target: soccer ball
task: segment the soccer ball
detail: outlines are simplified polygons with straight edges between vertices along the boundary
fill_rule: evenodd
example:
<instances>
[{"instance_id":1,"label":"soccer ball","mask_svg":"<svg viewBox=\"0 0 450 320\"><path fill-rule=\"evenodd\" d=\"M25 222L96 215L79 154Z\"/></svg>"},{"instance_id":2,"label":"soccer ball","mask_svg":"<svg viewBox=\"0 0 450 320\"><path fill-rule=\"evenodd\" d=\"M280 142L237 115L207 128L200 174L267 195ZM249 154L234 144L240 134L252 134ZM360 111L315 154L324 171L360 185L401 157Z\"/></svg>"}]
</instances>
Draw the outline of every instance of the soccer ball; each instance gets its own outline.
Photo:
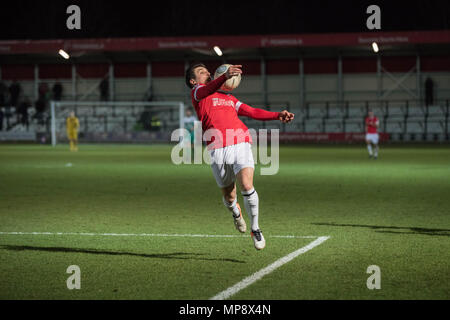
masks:
<instances>
[{"instance_id":1,"label":"soccer ball","mask_svg":"<svg viewBox=\"0 0 450 320\"><path fill-rule=\"evenodd\" d=\"M238 87L241 81L241 76L240 74L236 76L234 76L229 79L222 85L221 90L226 91L231 91ZM223 64L217 68L214 75L214 79L216 79L225 73L231 65L232 64Z\"/></svg>"}]
</instances>

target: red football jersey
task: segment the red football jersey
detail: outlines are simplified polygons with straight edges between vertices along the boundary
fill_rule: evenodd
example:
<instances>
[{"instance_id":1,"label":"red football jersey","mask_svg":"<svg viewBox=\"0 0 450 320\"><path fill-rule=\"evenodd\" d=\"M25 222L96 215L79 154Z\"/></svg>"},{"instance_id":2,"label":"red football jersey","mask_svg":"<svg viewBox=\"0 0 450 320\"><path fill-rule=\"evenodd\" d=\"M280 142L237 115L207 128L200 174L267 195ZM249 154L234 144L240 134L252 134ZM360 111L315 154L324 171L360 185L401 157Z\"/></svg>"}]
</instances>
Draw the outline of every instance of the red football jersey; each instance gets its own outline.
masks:
<instances>
[{"instance_id":1,"label":"red football jersey","mask_svg":"<svg viewBox=\"0 0 450 320\"><path fill-rule=\"evenodd\" d=\"M223 75L207 84L199 84L193 87L191 94L192 102L197 114L198 118L202 123L202 127L204 135L210 129L214 129L218 131L210 131L211 135L206 134L208 149L214 149L244 142L252 143L252 139L247 127L238 117L239 114L259 120L274 120L278 119L279 112L270 112L265 110L253 108L241 102L230 93L217 91L226 80L225 76ZM215 134L214 132L220 132L220 134Z\"/></svg>"},{"instance_id":2,"label":"red football jersey","mask_svg":"<svg viewBox=\"0 0 450 320\"><path fill-rule=\"evenodd\" d=\"M374 116L375 117L369 118L371 117L366 117L365 121L367 133L371 134L376 133L378 129L376 125L380 124L378 118Z\"/></svg>"}]
</instances>

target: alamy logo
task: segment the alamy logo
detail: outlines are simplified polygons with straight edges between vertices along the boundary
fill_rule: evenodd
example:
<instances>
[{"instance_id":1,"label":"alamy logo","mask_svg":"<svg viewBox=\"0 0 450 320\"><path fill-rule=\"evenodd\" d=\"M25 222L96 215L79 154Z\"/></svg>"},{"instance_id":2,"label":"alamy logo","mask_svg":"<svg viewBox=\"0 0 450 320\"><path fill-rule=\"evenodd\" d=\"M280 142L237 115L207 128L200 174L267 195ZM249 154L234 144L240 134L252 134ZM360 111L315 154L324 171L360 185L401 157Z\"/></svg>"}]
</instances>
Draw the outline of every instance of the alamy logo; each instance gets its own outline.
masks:
<instances>
[{"instance_id":1,"label":"alamy logo","mask_svg":"<svg viewBox=\"0 0 450 320\"><path fill-rule=\"evenodd\" d=\"M71 274L68 278L66 282L67 288L70 290L77 289L81 289L81 274L80 267L76 265L72 265L67 268L66 273Z\"/></svg>"},{"instance_id":2,"label":"alamy logo","mask_svg":"<svg viewBox=\"0 0 450 320\"><path fill-rule=\"evenodd\" d=\"M66 23L67 28L70 30L76 29L79 30L81 29L81 10L79 6L75 5L71 5L67 7L66 13L71 15L67 18Z\"/></svg>"},{"instance_id":3,"label":"alamy logo","mask_svg":"<svg viewBox=\"0 0 450 320\"><path fill-rule=\"evenodd\" d=\"M171 137L171 141L179 141L179 143L172 148L171 157L172 163L176 165L185 164L201 164L205 163L210 165L214 162L211 158L211 152L214 146L221 149L226 141L226 145L234 145L246 142L251 138L252 145L250 150L245 149L236 161L236 164L244 164L253 159L254 163L260 163L269 167L261 167L260 170L261 175L274 175L278 173L279 169L279 129L274 129L270 130L270 138L267 129L261 129L257 131L254 129L242 130L244 129L227 129L224 135L220 130L214 129L208 129L202 134L201 121L195 121L193 133L183 129L177 129L172 132ZM212 143L208 147L203 150L203 141ZM191 141L191 134L194 134L193 145ZM268 145L268 140L270 140L270 148Z\"/></svg>"},{"instance_id":4,"label":"alamy logo","mask_svg":"<svg viewBox=\"0 0 450 320\"><path fill-rule=\"evenodd\" d=\"M372 265L368 267L366 272L371 275L367 280L366 284L368 289L370 290L377 289L381 289L381 271L379 266L375 265Z\"/></svg>"},{"instance_id":5,"label":"alamy logo","mask_svg":"<svg viewBox=\"0 0 450 320\"><path fill-rule=\"evenodd\" d=\"M375 5L371 5L367 8L366 12L367 14L371 14L368 18L366 22L366 25L369 30L373 30L375 29L380 30L381 28L381 10L379 6Z\"/></svg>"}]
</instances>

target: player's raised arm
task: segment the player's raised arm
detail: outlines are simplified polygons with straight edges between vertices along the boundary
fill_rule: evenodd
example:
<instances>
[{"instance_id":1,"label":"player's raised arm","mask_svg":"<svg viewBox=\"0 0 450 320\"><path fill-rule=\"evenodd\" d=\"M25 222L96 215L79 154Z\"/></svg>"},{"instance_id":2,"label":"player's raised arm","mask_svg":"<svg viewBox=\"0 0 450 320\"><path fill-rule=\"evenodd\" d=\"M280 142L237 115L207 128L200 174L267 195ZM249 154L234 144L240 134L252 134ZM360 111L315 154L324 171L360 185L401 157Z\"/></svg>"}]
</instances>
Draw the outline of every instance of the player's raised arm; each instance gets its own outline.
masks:
<instances>
[{"instance_id":1,"label":"player's raised arm","mask_svg":"<svg viewBox=\"0 0 450 320\"><path fill-rule=\"evenodd\" d=\"M234 76L239 76L237 75L242 74L242 69L241 71L242 65L231 65L227 70L225 74L226 78L229 79Z\"/></svg>"},{"instance_id":2,"label":"player's raised arm","mask_svg":"<svg viewBox=\"0 0 450 320\"><path fill-rule=\"evenodd\" d=\"M204 64L199 63L191 66L186 72L186 83L193 91L193 98L197 101L199 101L214 93L221 88L225 81L233 76L237 75L242 73L241 65L234 65L229 67L226 73L216 79L211 80L211 76L209 72Z\"/></svg>"},{"instance_id":3,"label":"player's raised arm","mask_svg":"<svg viewBox=\"0 0 450 320\"><path fill-rule=\"evenodd\" d=\"M228 69L226 73L216 79L209 82L204 86L200 86L195 89L194 95L196 100L199 101L212 94L219 90L226 80L231 78L232 77L243 73L241 69L242 65L233 65L228 68Z\"/></svg>"}]
</instances>

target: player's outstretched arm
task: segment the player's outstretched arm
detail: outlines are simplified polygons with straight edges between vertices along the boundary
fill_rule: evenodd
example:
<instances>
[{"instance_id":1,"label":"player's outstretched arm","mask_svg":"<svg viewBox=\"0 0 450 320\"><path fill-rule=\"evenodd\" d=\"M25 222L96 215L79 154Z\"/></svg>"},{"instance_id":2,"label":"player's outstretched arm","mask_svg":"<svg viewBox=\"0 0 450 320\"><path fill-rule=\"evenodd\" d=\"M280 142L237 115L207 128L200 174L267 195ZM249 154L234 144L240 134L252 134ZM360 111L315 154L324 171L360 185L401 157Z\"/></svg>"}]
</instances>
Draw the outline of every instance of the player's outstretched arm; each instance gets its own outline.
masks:
<instances>
[{"instance_id":1,"label":"player's outstretched arm","mask_svg":"<svg viewBox=\"0 0 450 320\"><path fill-rule=\"evenodd\" d=\"M273 112L261 109L251 107L245 104L241 103L238 110L238 115L246 116L253 119L258 120L264 121L271 120L279 120L285 123L292 121L295 115L285 110L281 112Z\"/></svg>"},{"instance_id":2,"label":"player's outstretched arm","mask_svg":"<svg viewBox=\"0 0 450 320\"><path fill-rule=\"evenodd\" d=\"M194 87L194 98L199 101L214 93L221 88L225 81L232 77L243 73L241 69L242 65L233 65L228 68L226 73L214 80L203 86Z\"/></svg>"}]
</instances>

